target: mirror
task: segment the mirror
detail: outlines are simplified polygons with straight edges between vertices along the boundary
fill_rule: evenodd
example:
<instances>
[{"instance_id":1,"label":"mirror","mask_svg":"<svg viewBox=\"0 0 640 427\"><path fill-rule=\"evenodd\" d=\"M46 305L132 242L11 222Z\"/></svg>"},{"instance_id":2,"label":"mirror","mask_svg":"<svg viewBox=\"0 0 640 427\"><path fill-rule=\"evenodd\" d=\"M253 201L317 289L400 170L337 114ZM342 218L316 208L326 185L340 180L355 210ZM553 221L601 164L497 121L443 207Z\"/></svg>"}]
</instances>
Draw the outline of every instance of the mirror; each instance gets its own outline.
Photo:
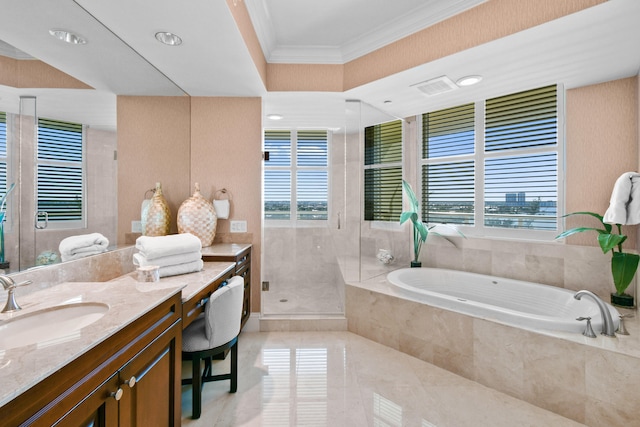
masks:
<instances>
[{"instance_id":1,"label":"mirror","mask_svg":"<svg viewBox=\"0 0 640 427\"><path fill-rule=\"evenodd\" d=\"M58 243L67 236L100 233L109 240L111 249L115 246L117 233L117 142L116 103L117 95L184 95L183 91L121 40L108 28L75 2L64 2L45 12L37 0L27 0L7 5L0 17L0 92L0 114L5 112L6 150L0 153L0 180L7 181L1 185L0 198L14 182L15 186L8 196L5 204L4 243L5 264L0 265L0 272L11 273L46 264L61 262ZM35 178L39 170L54 169L55 160L39 161L37 154L36 117L82 124L83 144L81 166L83 179L81 185L81 196L74 199L81 208L81 218L73 221L56 219L54 215L45 213L36 200L47 193L62 193ZM71 46L50 36L49 29L57 25L75 29L89 40L85 46ZM126 61L128 76L124 79L117 66ZM69 175L68 171L61 167L62 175ZM0 122L0 140L3 135Z\"/></svg>"}]
</instances>

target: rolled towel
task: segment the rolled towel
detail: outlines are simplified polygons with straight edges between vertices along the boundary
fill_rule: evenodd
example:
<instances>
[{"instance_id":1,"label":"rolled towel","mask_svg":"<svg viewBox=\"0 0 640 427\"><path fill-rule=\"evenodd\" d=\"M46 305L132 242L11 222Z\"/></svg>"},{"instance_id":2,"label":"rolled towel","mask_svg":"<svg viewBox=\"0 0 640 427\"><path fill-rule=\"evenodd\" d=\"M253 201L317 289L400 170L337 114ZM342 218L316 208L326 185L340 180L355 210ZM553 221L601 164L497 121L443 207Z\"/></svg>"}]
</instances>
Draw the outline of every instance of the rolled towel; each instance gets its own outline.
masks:
<instances>
[{"instance_id":1,"label":"rolled towel","mask_svg":"<svg viewBox=\"0 0 640 427\"><path fill-rule=\"evenodd\" d=\"M133 261L134 265L139 266L146 266L153 265L161 267L187 263L199 260L203 257L201 251L196 251L187 253L156 258L151 260L149 260L145 257L139 253L133 254Z\"/></svg>"},{"instance_id":2,"label":"rolled towel","mask_svg":"<svg viewBox=\"0 0 640 427\"><path fill-rule=\"evenodd\" d=\"M637 209L640 209L640 196L632 200L632 194L636 194L640 191L638 187L640 183L636 178L640 178L640 174L633 172L625 172L615 182L610 200L610 204L603 217L603 222L611 224L637 224L640 220L640 214ZM634 178L636 179L634 192Z\"/></svg>"},{"instance_id":3,"label":"rolled towel","mask_svg":"<svg viewBox=\"0 0 640 427\"><path fill-rule=\"evenodd\" d=\"M144 258L148 261L158 258L200 251L202 247L201 239L190 233L183 233L174 235L160 236L142 236L137 238L135 247Z\"/></svg>"},{"instance_id":4,"label":"rolled towel","mask_svg":"<svg viewBox=\"0 0 640 427\"><path fill-rule=\"evenodd\" d=\"M177 275L195 272L202 271L204 264L202 260L195 261L181 264L160 267L159 272L159 277L164 277Z\"/></svg>"},{"instance_id":5,"label":"rolled towel","mask_svg":"<svg viewBox=\"0 0 640 427\"><path fill-rule=\"evenodd\" d=\"M67 261L101 253L106 252L108 248L109 242L106 237L99 233L92 233L90 234L71 236L62 240L59 245L59 249L62 262Z\"/></svg>"}]
</instances>

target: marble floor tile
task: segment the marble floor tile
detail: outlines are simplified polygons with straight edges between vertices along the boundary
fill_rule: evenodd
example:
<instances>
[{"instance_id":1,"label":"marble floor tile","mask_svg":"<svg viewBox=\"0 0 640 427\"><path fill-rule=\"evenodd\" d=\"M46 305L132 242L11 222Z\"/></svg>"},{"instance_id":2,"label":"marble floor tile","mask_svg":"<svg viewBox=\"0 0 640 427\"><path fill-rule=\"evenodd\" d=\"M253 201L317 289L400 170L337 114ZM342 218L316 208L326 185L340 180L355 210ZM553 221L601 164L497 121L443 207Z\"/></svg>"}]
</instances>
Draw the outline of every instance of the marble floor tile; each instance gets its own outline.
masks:
<instances>
[{"instance_id":1,"label":"marble floor tile","mask_svg":"<svg viewBox=\"0 0 640 427\"><path fill-rule=\"evenodd\" d=\"M239 341L239 375L237 393L229 394L229 381L206 383L203 392L203 410L200 420L191 420L191 386L182 387L182 424L189 427L212 426L228 427L237 426L314 426L465 427L534 426L575 427L583 425L453 374L423 361L348 332L242 332ZM214 372L227 372L228 360L214 362ZM189 366L183 366L183 372L189 372Z\"/></svg>"}]
</instances>

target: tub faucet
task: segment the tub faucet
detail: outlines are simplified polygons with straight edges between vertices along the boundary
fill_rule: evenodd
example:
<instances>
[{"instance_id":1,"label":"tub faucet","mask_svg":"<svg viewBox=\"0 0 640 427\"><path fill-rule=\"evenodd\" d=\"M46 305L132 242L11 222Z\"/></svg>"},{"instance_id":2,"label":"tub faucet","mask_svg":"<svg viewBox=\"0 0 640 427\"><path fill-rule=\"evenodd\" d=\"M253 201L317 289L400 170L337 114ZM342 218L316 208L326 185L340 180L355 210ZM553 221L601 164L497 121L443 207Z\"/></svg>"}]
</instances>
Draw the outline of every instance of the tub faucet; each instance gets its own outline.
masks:
<instances>
[{"instance_id":1,"label":"tub faucet","mask_svg":"<svg viewBox=\"0 0 640 427\"><path fill-rule=\"evenodd\" d=\"M606 336L615 337L614 323L611 314L603 300L596 295L590 291L586 290L579 290L574 296L575 299L580 300L582 296L588 296L595 301L600 311L603 321L603 325L601 333Z\"/></svg>"},{"instance_id":2,"label":"tub faucet","mask_svg":"<svg viewBox=\"0 0 640 427\"><path fill-rule=\"evenodd\" d=\"M17 303L15 299L15 287L27 285L31 283L31 281L26 281L16 284L13 279L8 276L4 275L0 275L0 283L2 283L4 289L7 290L7 299L6 304L1 313L7 313L17 311L22 309Z\"/></svg>"}]
</instances>

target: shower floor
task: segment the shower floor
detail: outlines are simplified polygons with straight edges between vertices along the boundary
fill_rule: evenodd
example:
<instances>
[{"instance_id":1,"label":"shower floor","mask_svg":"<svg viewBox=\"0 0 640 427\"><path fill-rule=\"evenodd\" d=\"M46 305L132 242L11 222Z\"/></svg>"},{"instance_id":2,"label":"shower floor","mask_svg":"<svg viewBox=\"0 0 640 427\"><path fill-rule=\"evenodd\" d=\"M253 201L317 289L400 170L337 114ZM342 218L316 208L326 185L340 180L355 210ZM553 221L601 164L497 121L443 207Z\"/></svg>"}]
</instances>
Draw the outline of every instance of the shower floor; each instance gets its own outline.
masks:
<instances>
[{"instance_id":1,"label":"shower floor","mask_svg":"<svg viewBox=\"0 0 640 427\"><path fill-rule=\"evenodd\" d=\"M299 283L275 283L271 282L269 291L263 291L261 296L262 300L262 311L263 315L321 315L340 315L344 314L344 290L340 291L337 284L333 283L307 284L302 285Z\"/></svg>"}]
</instances>

